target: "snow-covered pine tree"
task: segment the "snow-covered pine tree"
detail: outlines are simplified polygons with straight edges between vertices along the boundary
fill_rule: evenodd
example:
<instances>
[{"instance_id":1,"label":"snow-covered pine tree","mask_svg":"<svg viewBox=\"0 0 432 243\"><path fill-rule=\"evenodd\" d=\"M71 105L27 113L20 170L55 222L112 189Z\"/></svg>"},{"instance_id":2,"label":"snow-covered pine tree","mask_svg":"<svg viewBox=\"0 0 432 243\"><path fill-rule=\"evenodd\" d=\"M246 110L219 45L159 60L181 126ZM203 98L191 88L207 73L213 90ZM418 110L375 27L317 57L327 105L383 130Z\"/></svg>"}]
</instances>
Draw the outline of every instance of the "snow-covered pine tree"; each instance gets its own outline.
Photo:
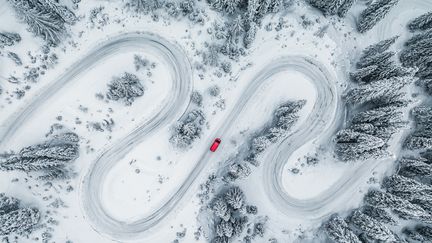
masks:
<instances>
[{"instance_id":1,"label":"snow-covered pine tree","mask_svg":"<svg viewBox=\"0 0 432 243\"><path fill-rule=\"evenodd\" d=\"M129 0L127 4L127 6L136 12L146 14L154 11L162 7L162 3L161 0Z\"/></svg>"},{"instance_id":2,"label":"snow-covered pine tree","mask_svg":"<svg viewBox=\"0 0 432 243\"><path fill-rule=\"evenodd\" d=\"M34 226L39 222L40 218L40 214L38 209L34 208L21 208L2 215L0 215L0 235L8 235L12 233L21 233L31 231Z\"/></svg>"},{"instance_id":3,"label":"snow-covered pine tree","mask_svg":"<svg viewBox=\"0 0 432 243\"><path fill-rule=\"evenodd\" d=\"M336 143L335 148L335 152L341 160L346 161L362 159L366 159L380 157L388 153L385 150L386 146L385 141L377 137L370 135L364 133L356 132L350 129L345 129L338 132L335 139Z\"/></svg>"},{"instance_id":4,"label":"snow-covered pine tree","mask_svg":"<svg viewBox=\"0 0 432 243\"><path fill-rule=\"evenodd\" d=\"M229 168L228 175L232 180L241 179L245 178L251 174L251 170L250 168L245 162L239 163L236 162L236 163L231 164Z\"/></svg>"},{"instance_id":5,"label":"snow-covered pine tree","mask_svg":"<svg viewBox=\"0 0 432 243\"><path fill-rule=\"evenodd\" d=\"M220 237L227 236L225 237L230 238L233 236L234 230L231 222L227 221L220 221L219 224L216 225L216 234Z\"/></svg>"},{"instance_id":6,"label":"snow-covered pine tree","mask_svg":"<svg viewBox=\"0 0 432 243\"><path fill-rule=\"evenodd\" d=\"M226 5L225 9L228 14L232 14L236 11L238 7L241 2L240 0L228 0L226 1L225 2L225 7Z\"/></svg>"},{"instance_id":7,"label":"snow-covered pine tree","mask_svg":"<svg viewBox=\"0 0 432 243\"><path fill-rule=\"evenodd\" d=\"M419 42L428 39L432 39L432 27L431 29L421 32L413 36L405 42L405 46L410 47L414 46L415 45Z\"/></svg>"},{"instance_id":8,"label":"snow-covered pine tree","mask_svg":"<svg viewBox=\"0 0 432 243\"><path fill-rule=\"evenodd\" d=\"M395 53L396 52L389 51L385 51L387 52L383 52L372 55L370 55L360 58L360 59L357 63L357 68L363 68L374 65L377 66L385 66L391 64L392 62L391 58L394 57Z\"/></svg>"},{"instance_id":9,"label":"snow-covered pine tree","mask_svg":"<svg viewBox=\"0 0 432 243\"><path fill-rule=\"evenodd\" d=\"M227 204L223 198L217 198L213 204L212 209L214 214L218 217L225 221L226 221L230 220L231 216L231 214L230 209L229 209Z\"/></svg>"},{"instance_id":10,"label":"snow-covered pine tree","mask_svg":"<svg viewBox=\"0 0 432 243\"><path fill-rule=\"evenodd\" d=\"M381 223L377 220L364 214L360 210L354 210L348 221L364 233L368 238L373 240L387 242L397 242L394 233L387 227Z\"/></svg>"},{"instance_id":11,"label":"snow-covered pine tree","mask_svg":"<svg viewBox=\"0 0 432 243\"><path fill-rule=\"evenodd\" d=\"M350 73L350 76L353 81L360 83L360 82L367 83L371 81L369 77L378 69L378 65L369 65L369 66L358 69L355 71Z\"/></svg>"},{"instance_id":12,"label":"snow-covered pine tree","mask_svg":"<svg viewBox=\"0 0 432 243\"><path fill-rule=\"evenodd\" d=\"M21 37L18 33L6 32L1 32L0 35L0 48L2 48L5 46L10 46L14 45L19 42L21 41Z\"/></svg>"},{"instance_id":13,"label":"snow-covered pine tree","mask_svg":"<svg viewBox=\"0 0 432 243\"><path fill-rule=\"evenodd\" d=\"M258 28L257 24L255 22L251 22L249 23L249 27L247 30L245 35L244 36L243 41L244 45L246 48L250 48L252 44L255 39Z\"/></svg>"},{"instance_id":14,"label":"snow-covered pine tree","mask_svg":"<svg viewBox=\"0 0 432 243\"><path fill-rule=\"evenodd\" d=\"M18 209L20 204L20 202L18 199L11 197L7 196L3 193L0 193L0 215L2 215Z\"/></svg>"},{"instance_id":15,"label":"snow-covered pine tree","mask_svg":"<svg viewBox=\"0 0 432 243\"><path fill-rule=\"evenodd\" d=\"M371 45L364 50L363 51L361 56L359 60L361 61L372 56L386 52L396 41L399 37L400 36L395 36L388 39L383 40L375 44Z\"/></svg>"},{"instance_id":16,"label":"snow-covered pine tree","mask_svg":"<svg viewBox=\"0 0 432 243\"><path fill-rule=\"evenodd\" d=\"M36 0L38 1L33 1L38 3L41 8L51 9L53 11L66 23L71 25L75 24L75 23L77 19L76 15L70 10L67 7L60 5L52 0Z\"/></svg>"},{"instance_id":17,"label":"snow-covered pine tree","mask_svg":"<svg viewBox=\"0 0 432 243\"><path fill-rule=\"evenodd\" d=\"M345 97L347 102L354 105L358 105L374 101L376 102L381 100L385 100L398 95L401 89L405 87L405 86L414 82L414 78L408 76L403 77L395 77L387 79L381 80L376 81L369 84L363 85L349 90Z\"/></svg>"},{"instance_id":18,"label":"snow-covered pine tree","mask_svg":"<svg viewBox=\"0 0 432 243\"><path fill-rule=\"evenodd\" d=\"M412 31L424 30L428 29L432 29L432 11L431 11L420 16L411 21L408 25L409 30Z\"/></svg>"},{"instance_id":19,"label":"snow-covered pine tree","mask_svg":"<svg viewBox=\"0 0 432 243\"><path fill-rule=\"evenodd\" d=\"M345 0L341 6L339 8L337 13L339 17L345 17L349 10L354 4L357 0Z\"/></svg>"},{"instance_id":20,"label":"snow-covered pine tree","mask_svg":"<svg viewBox=\"0 0 432 243\"><path fill-rule=\"evenodd\" d=\"M384 209L375 207L368 205L366 205L362 207L362 212L372 218L373 218L378 221L385 224L396 225L399 223L393 218L391 214Z\"/></svg>"},{"instance_id":21,"label":"snow-covered pine tree","mask_svg":"<svg viewBox=\"0 0 432 243\"><path fill-rule=\"evenodd\" d=\"M325 16L333 15L337 14L340 7L344 4L345 0L308 0L309 3L313 6L317 8L322 11Z\"/></svg>"},{"instance_id":22,"label":"snow-covered pine tree","mask_svg":"<svg viewBox=\"0 0 432 243\"><path fill-rule=\"evenodd\" d=\"M118 77L114 77L108 85L108 90L106 94L107 98L115 101L120 100L124 100L127 105L131 105L135 98L142 96L144 93L144 87L141 83L141 81L136 75L126 72L122 76Z\"/></svg>"},{"instance_id":23,"label":"snow-covered pine tree","mask_svg":"<svg viewBox=\"0 0 432 243\"><path fill-rule=\"evenodd\" d=\"M407 235L409 239L414 241L417 242L432 242L432 229L430 226L418 225L413 228L415 229L404 228L402 231L403 234Z\"/></svg>"},{"instance_id":24,"label":"snow-covered pine tree","mask_svg":"<svg viewBox=\"0 0 432 243\"><path fill-rule=\"evenodd\" d=\"M427 149L432 148L432 108L425 106L419 106L412 109L411 113L414 118L415 124L415 131L407 137L404 144L407 148L412 150L419 149Z\"/></svg>"},{"instance_id":25,"label":"snow-covered pine tree","mask_svg":"<svg viewBox=\"0 0 432 243\"><path fill-rule=\"evenodd\" d=\"M17 13L18 17L28 24L28 30L38 36L41 36L44 40L50 44L57 45L64 36L65 36L66 32L65 22L53 9L42 7L38 1L14 0L8 0L8 1Z\"/></svg>"},{"instance_id":26,"label":"snow-covered pine tree","mask_svg":"<svg viewBox=\"0 0 432 243\"><path fill-rule=\"evenodd\" d=\"M372 28L387 15L392 8L393 7L400 1L398 0L376 0L369 5L360 15L357 27L360 33L364 33Z\"/></svg>"},{"instance_id":27,"label":"snow-covered pine tree","mask_svg":"<svg viewBox=\"0 0 432 243\"><path fill-rule=\"evenodd\" d=\"M426 159L420 158L403 158L399 160L399 165L398 174L405 177L412 178L421 178L428 177L430 180L432 177L432 165L428 164Z\"/></svg>"},{"instance_id":28,"label":"snow-covered pine tree","mask_svg":"<svg viewBox=\"0 0 432 243\"><path fill-rule=\"evenodd\" d=\"M324 226L325 231L329 238L333 241L337 243L359 243L361 242L348 225L345 220L338 216L333 216Z\"/></svg>"},{"instance_id":29,"label":"snow-covered pine tree","mask_svg":"<svg viewBox=\"0 0 432 243\"><path fill-rule=\"evenodd\" d=\"M372 190L367 193L364 199L365 203L372 206L385 209L388 208L402 219L411 220L417 220L428 224L432 223L432 215L425 210L421 207L413 204L406 200L393 195L389 193L383 192L376 190Z\"/></svg>"},{"instance_id":30,"label":"snow-covered pine tree","mask_svg":"<svg viewBox=\"0 0 432 243\"><path fill-rule=\"evenodd\" d=\"M383 183L383 187L389 192L394 195L406 200L412 203L420 206L428 212L432 212L432 187L419 182L412 179L397 175L393 175L386 178Z\"/></svg>"},{"instance_id":31,"label":"snow-covered pine tree","mask_svg":"<svg viewBox=\"0 0 432 243\"><path fill-rule=\"evenodd\" d=\"M239 187L235 186L231 188L225 193L225 199L228 205L232 207L235 210L237 210L243 207L244 203L244 196L243 192Z\"/></svg>"}]
</instances>

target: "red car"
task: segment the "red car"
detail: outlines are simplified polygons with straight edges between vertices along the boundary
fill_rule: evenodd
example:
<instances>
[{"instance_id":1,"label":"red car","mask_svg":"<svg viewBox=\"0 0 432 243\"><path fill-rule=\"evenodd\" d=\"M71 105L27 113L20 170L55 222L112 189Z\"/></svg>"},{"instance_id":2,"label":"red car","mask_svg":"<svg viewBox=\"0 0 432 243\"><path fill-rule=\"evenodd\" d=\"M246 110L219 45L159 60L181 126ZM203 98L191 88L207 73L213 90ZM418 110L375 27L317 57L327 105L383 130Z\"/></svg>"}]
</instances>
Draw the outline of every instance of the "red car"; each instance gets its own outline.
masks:
<instances>
[{"instance_id":1,"label":"red car","mask_svg":"<svg viewBox=\"0 0 432 243\"><path fill-rule=\"evenodd\" d=\"M214 152L216 151L218 147L221 142L221 139L220 138L216 138L210 148L210 151Z\"/></svg>"}]
</instances>

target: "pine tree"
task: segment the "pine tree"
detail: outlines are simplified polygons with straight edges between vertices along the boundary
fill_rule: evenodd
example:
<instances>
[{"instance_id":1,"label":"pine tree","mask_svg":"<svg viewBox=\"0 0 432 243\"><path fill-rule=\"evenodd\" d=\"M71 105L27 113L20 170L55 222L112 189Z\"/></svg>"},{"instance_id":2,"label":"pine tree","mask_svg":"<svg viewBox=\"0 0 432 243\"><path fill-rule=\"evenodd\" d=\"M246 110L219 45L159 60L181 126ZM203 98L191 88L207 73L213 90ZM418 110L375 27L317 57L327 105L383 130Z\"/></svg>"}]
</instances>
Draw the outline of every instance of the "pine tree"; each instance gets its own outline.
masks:
<instances>
[{"instance_id":1,"label":"pine tree","mask_svg":"<svg viewBox=\"0 0 432 243\"><path fill-rule=\"evenodd\" d=\"M349 90L345 97L348 103L358 105L373 101L379 101L383 99L387 99L396 96L401 89L415 80L410 77L394 77L387 79L381 80L365 85L360 86Z\"/></svg>"},{"instance_id":2,"label":"pine tree","mask_svg":"<svg viewBox=\"0 0 432 243\"><path fill-rule=\"evenodd\" d=\"M378 53L373 55L369 55L361 58L357 63L357 68L362 68L374 65L377 66L386 66L391 64L392 63L391 59L395 54L395 52L389 51L385 51L387 52Z\"/></svg>"},{"instance_id":3,"label":"pine tree","mask_svg":"<svg viewBox=\"0 0 432 243\"><path fill-rule=\"evenodd\" d=\"M371 3L360 15L357 28L360 33L364 33L372 28L387 15L390 10L400 1L398 0L378 0Z\"/></svg>"},{"instance_id":4,"label":"pine tree","mask_svg":"<svg viewBox=\"0 0 432 243\"><path fill-rule=\"evenodd\" d=\"M341 6L339 7L338 12L338 16L341 17L345 17L350 8L353 6L356 1L357 0L345 0Z\"/></svg>"},{"instance_id":5,"label":"pine tree","mask_svg":"<svg viewBox=\"0 0 432 243\"><path fill-rule=\"evenodd\" d=\"M371 75L378 69L378 65L369 65L369 66L362 68L358 69L355 71L350 73L350 76L353 81L358 82L362 82L366 83L370 81L371 80L367 78Z\"/></svg>"},{"instance_id":6,"label":"pine tree","mask_svg":"<svg viewBox=\"0 0 432 243\"><path fill-rule=\"evenodd\" d=\"M21 37L18 33L6 32L1 32L0 35L0 48L2 48L6 46L10 46L14 45L19 42L21 41Z\"/></svg>"},{"instance_id":7,"label":"pine tree","mask_svg":"<svg viewBox=\"0 0 432 243\"><path fill-rule=\"evenodd\" d=\"M410 178L423 177L432 177L432 166L425 161L427 161L426 159L418 158L403 158L399 160L399 167L398 174L402 176Z\"/></svg>"},{"instance_id":8,"label":"pine tree","mask_svg":"<svg viewBox=\"0 0 432 243\"><path fill-rule=\"evenodd\" d=\"M23 208L1 215L0 216L0 235L8 235L12 233L21 233L29 231L39 222L40 218L40 214L38 209L32 208Z\"/></svg>"},{"instance_id":9,"label":"pine tree","mask_svg":"<svg viewBox=\"0 0 432 243\"><path fill-rule=\"evenodd\" d=\"M383 40L375 44L371 45L364 50L361 55L360 60L363 60L370 57L386 52L396 41L399 37L400 36L395 36L388 39Z\"/></svg>"},{"instance_id":10,"label":"pine tree","mask_svg":"<svg viewBox=\"0 0 432 243\"><path fill-rule=\"evenodd\" d=\"M11 197L6 196L4 193L0 193L0 215L2 215L18 209L20 204L20 202L18 199Z\"/></svg>"},{"instance_id":11,"label":"pine tree","mask_svg":"<svg viewBox=\"0 0 432 243\"><path fill-rule=\"evenodd\" d=\"M212 208L214 213L217 217L219 217L225 221L227 221L231 218L231 214L230 209L229 210L227 203L221 198L219 198L215 200L215 201Z\"/></svg>"},{"instance_id":12,"label":"pine tree","mask_svg":"<svg viewBox=\"0 0 432 243\"><path fill-rule=\"evenodd\" d=\"M228 204L229 205L234 209L236 210L242 208L244 203L244 195L242 191L239 187L236 186L231 188L225 193L225 199Z\"/></svg>"},{"instance_id":13,"label":"pine tree","mask_svg":"<svg viewBox=\"0 0 432 243\"><path fill-rule=\"evenodd\" d=\"M161 4L160 0L129 0L128 5L127 5L135 11L139 13L143 13L148 14L146 13L152 12L156 10L162 6L162 2Z\"/></svg>"},{"instance_id":14,"label":"pine tree","mask_svg":"<svg viewBox=\"0 0 432 243\"><path fill-rule=\"evenodd\" d=\"M413 230L406 228L401 232L408 236L408 238L417 242L431 242L432 240L432 228L429 226L416 225Z\"/></svg>"},{"instance_id":15,"label":"pine tree","mask_svg":"<svg viewBox=\"0 0 432 243\"><path fill-rule=\"evenodd\" d=\"M241 2L240 0L227 0L229 1L225 1L226 8L225 8L227 13L229 14L233 14L236 10Z\"/></svg>"},{"instance_id":16,"label":"pine tree","mask_svg":"<svg viewBox=\"0 0 432 243\"><path fill-rule=\"evenodd\" d=\"M18 15L22 20L28 24L29 30L31 32L38 36L41 36L46 41L50 44L57 45L66 33L65 21L52 9L44 7L41 7L40 3L35 1L15 0L8 0Z\"/></svg>"},{"instance_id":17,"label":"pine tree","mask_svg":"<svg viewBox=\"0 0 432 243\"><path fill-rule=\"evenodd\" d=\"M368 216L364 214L358 210L355 210L352 214L350 218L350 222L356 227L362 231L369 239L386 242L397 242L395 236L391 230L386 227L386 226L375 219Z\"/></svg>"},{"instance_id":18,"label":"pine tree","mask_svg":"<svg viewBox=\"0 0 432 243\"><path fill-rule=\"evenodd\" d=\"M230 165L228 173L229 177L234 180L239 179L245 178L251 174L251 170L249 166L244 162L242 163L234 163L231 165Z\"/></svg>"},{"instance_id":19,"label":"pine tree","mask_svg":"<svg viewBox=\"0 0 432 243\"><path fill-rule=\"evenodd\" d=\"M413 36L405 42L405 46L407 47L411 47L415 45L419 42L423 40L429 39L429 41L432 37L432 29L429 29L429 30L421 32Z\"/></svg>"},{"instance_id":20,"label":"pine tree","mask_svg":"<svg viewBox=\"0 0 432 243\"><path fill-rule=\"evenodd\" d=\"M363 133L357 132L349 129L345 129L340 131L336 134L336 144L335 151L339 158L344 161L354 160L361 159L366 159L374 157L380 157L386 154L385 150L385 141L377 137Z\"/></svg>"},{"instance_id":21,"label":"pine tree","mask_svg":"<svg viewBox=\"0 0 432 243\"><path fill-rule=\"evenodd\" d=\"M384 180L383 187L387 189L387 191L414 204L416 204L420 206L428 212L432 212L432 187L429 186L408 178L402 176L396 175L392 175L394 176L389 177Z\"/></svg>"},{"instance_id":22,"label":"pine tree","mask_svg":"<svg viewBox=\"0 0 432 243\"><path fill-rule=\"evenodd\" d=\"M337 243L359 243L361 242L358 238L349 227L345 221L345 220L341 218L338 216L333 216L324 226L325 231L329 238L333 241Z\"/></svg>"},{"instance_id":23,"label":"pine tree","mask_svg":"<svg viewBox=\"0 0 432 243\"><path fill-rule=\"evenodd\" d=\"M334 15L338 13L338 9L344 4L345 0L309 0L309 3L313 6L321 10L325 16L332 15Z\"/></svg>"},{"instance_id":24,"label":"pine tree","mask_svg":"<svg viewBox=\"0 0 432 243\"><path fill-rule=\"evenodd\" d=\"M243 40L244 45L246 48L250 48L252 44L255 39L258 28L257 24L254 22L250 22L249 24L249 28L247 30Z\"/></svg>"},{"instance_id":25,"label":"pine tree","mask_svg":"<svg viewBox=\"0 0 432 243\"><path fill-rule=\"evenodd\" d=\"M408 25L409 30L412 31L422 30L431 29L432 27L432 12L428 12L418 17L411 21Z\"/></svg>"},{"instance_id":26,"label":"pine tree","mask_svg":"<svg viewBox=\"0 0 432 243\"><path fill-rule=\"evenodd\" d=\"M388 208L392 210L398 216L403 219L410 220L418 220L425 223L432 223L432 215L419 206L415 205L404 199L398 197L391 194L375 190L373 190L368 192L364 199L366 204L379 208L384 208L382 209Z\"/></svg>"},{"instance_id":27,"label":"pine tree","mask_svg":"<svg viewBox=\"0 0 432 243\"><path fill-rule=\"evenodd\" d=\"M120 100L124 100L127 105L131 105L135 98L142 96L144 93L144 87L141 83L141 81L136 75L126 72L122 76L118 77L114 77L108 85L108 90L106 94L107 98L115 101Z\"/></svg>"},{"instance_id":28,"label":"pine tree","mask_svg":"<svg viewBox=\"0 0 432 243\"><path fill-rule=\"evenodd\" d=\"M216 231L217 235L221 237L226 236L227 238L231 238L233 236L234 230L231 222L227 221L222 221L217 225L216 226Z\"/></svg>"},{"instance_id":29,"label":"pine tree","mask_svg":"<svg viewBox=\"0 0 432 243\"><path fill-rule=\"evenodd\" d=\"M425 106L418 106L413 109L411 113L414 118L415 124L415 131L407 137L404 144L407 148L412 150L419 149L425 149L432 148L432 108Z\"/></svg>"},{"instance_id":30,"label":"pine tree","mask_svg":"<svg viewBox=\"0 0 432 243\"><path fill-rule=\"evenodd\" d=\"M384 209L375 207L368 205L364 206L363 205L362 211L364 214L382 223L386 224L397 225L398 223L391 215L391 214Z\"/></svg>"}]
</instances>

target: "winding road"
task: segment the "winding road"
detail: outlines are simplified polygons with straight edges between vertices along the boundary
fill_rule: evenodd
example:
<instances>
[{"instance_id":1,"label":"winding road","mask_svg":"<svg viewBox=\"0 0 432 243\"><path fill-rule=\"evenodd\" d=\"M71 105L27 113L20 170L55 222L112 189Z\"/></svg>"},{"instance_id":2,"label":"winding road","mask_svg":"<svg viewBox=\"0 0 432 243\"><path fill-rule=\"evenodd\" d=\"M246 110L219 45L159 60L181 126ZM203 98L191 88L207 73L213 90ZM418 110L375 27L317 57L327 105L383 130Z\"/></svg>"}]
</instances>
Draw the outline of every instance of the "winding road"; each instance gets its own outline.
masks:
<instances>
[{"instance_id":1,"label":"winding road","mask_svg":"<svg viewBox=\"0 0 432 243\"><path fill-rule=\"evenodd\" d=\"M29 120L36 111L52 97L80 75L86 72L103 60L117 53L134 48L150 48L155 51L168 63L173 82L171 93L160 111L131 131L124 137L116 141L103 151L96 161L92 163L87 175L83 176L81 186L82 209L95 230L115 240L128 240L142 237L150 229L154 228L174 210L182 201L186 200L196 192L189 190L205 176L203 172L205 168L213 164L217 158L208 151L203 152L192 171L171 197L156 210L144 218L131 222L121 221L110 216L104 209L102 205L102 187L106 176L116 163L149 135L164 126L175 122L184 114L189 104L189 98L192 88L192 71L186 55L174 44L158 36L147 33L129 33L113 37L97 46L70 67L50 85L42 90L19 111L13 114L2 126L0 132L0 148L2 143L12 137L20 126ZM234 107L226 117L223 123L205 142L209 144L216 135L236 133L232 125L259 89L263 85L274 75L289 70L300 72L311 80L317 89L317 98L313 110L304 124L297 129L294 135L277 146L279 151L289 148L274 159L274 166L268 168L269 174L275 171L280 171L289 156L296 148L290 141L296 140L295 144L299 146L313 138L317 133L321 129L332 120L339 107L338 97L335 80L325 67L315 60L302 56L286 56L273 60L265 66L261 70L247 85ZM272 191L283 195L282 190L277 190L278 180L274 181L269 180L266 182L276 185Z\"/></svg>"},{"instance_id":2,"label":"winding road","mask_svg":"<svg viewBox=\"0 0 432 243\"><path fill-rule=\"evenodd\" d=\"M205 177L204 171L218 159L208 151L203 152L192 171L168 200L164 201L158 209L145 217L135 221L121 221L109 215L102 205L102 188L107 175L116 163L149 135L163 127L178 120L188 108L190 94L192 90L192 70L187 57L178 46L159 36L147 33L126 33L109 39L96 47L67 70L54 82L34 96L19 112L15 112L0 128L0 149L4 149L5 142L14 135L21 125L28 121L39 108L75 78L89 70L103 60L124 50L146 47L156 51L168 63L173 82L171 93L160 111L131 131L124 137L111 144L92 164L88 172L82 179L81 187L82 207L95 230L116 240L129 240L139 238L158 225L183 202L195 193L191 190ZM311 219L320 220L334 209L335 201L340 200L342 195L348 195L356 184L361 179L360 174L367 174L376 167L378 162L359 164L355 166L327 190L316 197L305 200L292 197L283 189L282 178L284 167L289 157L299 148L310 141L328 141L344 120L338 119L344 112L335 76L323 65L315 60L304 56L285 56L273 60L261 69L256 76L251 79L231 111L226 116L222 126L216 130L203 142L210 144L214 137L234 133L233 124L262 85L274 75L288 70L297 71L308 77L317 89L317 99L310 114L296 129L291 135L270 149L267 153L266 161L263 165L263 186L270 200L278 210L289 216L295 215ZM390 28L390 20L381 28ZM416 0L422 7L425 1ZM378 34L385 32L380 28ZM224 147L222 142L220 150Z\"/></svg>"},{"instance_id":3,"label":"winding road","mask_svg":"<svg viewBox=\"0 0 432 243\"><path fill-rule=\"evenodd\" d=\"M86 177L83 184L83 205L88 216L92 219L97 230L117 240L128 240L142 237L146 231L156 226L183 200L187 199L193 192L188 192L190 188L194 188L193 184L202 181L196 179L202 176L204 168L212 165L216 158L210 151L204 151L194 168L172 196L156 210L146 217L132 222L120 221L112 217L104 211L102 204L101 188L104 182L104 178L119 159L123 157L136 144L147 135L162 125L161 121L169 120L165 115L153 117L152 123L144 124L128 136L112 146L100 156ZM289 70L297 71L307 76L317 86L318 98L313 112L308 119L311 123L304 124L303 129L315 126L319 129L318 124L325 124L328 117L332 117L335 111L334 106L337 102L336 88L334 84L333 79L323 66L309 58L298 56L288 56L274 60L266 66L252 79L245 89L232 110L224 120L223 125L216 130L213 135L209 136L207 143L210 144L212 138L219 134L229 134L233 132L231 128L236 119L240 115L261 85L265 84L271 77L281 72ZM303 133L309 133L310 129L304 129ZM174 104L178 101L173 99ZM310 138L306 135L305 140Z\"/></svg>"}]
</instances>

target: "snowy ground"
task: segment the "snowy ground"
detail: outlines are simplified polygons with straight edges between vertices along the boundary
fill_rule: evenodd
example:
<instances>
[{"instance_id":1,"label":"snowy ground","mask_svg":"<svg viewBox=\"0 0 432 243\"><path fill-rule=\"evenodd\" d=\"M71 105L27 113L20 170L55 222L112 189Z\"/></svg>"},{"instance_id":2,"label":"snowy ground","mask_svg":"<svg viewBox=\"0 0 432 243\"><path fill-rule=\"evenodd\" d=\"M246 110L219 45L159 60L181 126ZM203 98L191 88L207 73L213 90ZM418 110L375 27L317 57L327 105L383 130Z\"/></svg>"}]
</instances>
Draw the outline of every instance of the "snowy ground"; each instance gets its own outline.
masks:
<instances>
[{"instance_id":1,"label":"snowy ground","mask_svg":"<svg viewBox=\"0 0 432 243\"><path fill-rule=\"evenodd\" d=\"M162 221L142 234L127 240L139 242L173 242L177 233L187 229L186 235L180 242L195 242L193 232L199 227L197 217L201 206L196 195L199 185L256 132L268 122L275 107L284 101L304 99L308 101L293 132L307 122L319 92L307 74L289 68L273 75L255 90L243 109L236 109L252 80L270 63L276 62L280 58L292 56L305 56L321 64L333 76L338 98L346 87L346 70L350 69L350 64L364 47L381 39L404 33L401 29L407 20L432 8L426 1L403 1L366 37L353 32L355 9L346 22L324 18L315 10L301 5L283 14L287 27L279 31L261 29L248 55L233 65L233 73L218 78L210 67L207 73L193 68L193 88L204 95L203 107L207 120L202 137L187 152L176 149L168 142L175 120L163 126L133 145L126 155L117 161L104 177L98 194L102 200L102 209L110 217L122 224L132 223L152 215L171 199L199 164L203 164L200 174L193 179L190 186ZM4 192L40 207L46 207L47 203L60 196L68 207L55 210L60 225L55 229L53 239L57 242L109 242L120 239L101 229L88 216L83 204L82 188L93 162L105 151L155 114L169 101L173 80L168 63L149 48L133 47L119 50L93 64L37 107L29 120L25 121L7 141L1 141L1 150L13 150L42 141L53 123L60 123L82 136L80 157L76 162L78 177L57 187L47 189L36 181L27 182L24 174L0 172L0 192ZM148 17L129 19L116 2L95 1L82 3L79 12L84 15L93 7L103 4L110 17L109 24L98 29L92 28L83 20L73 27L72 35L73 43L65 44L65 51L57 52L60 62L52 69L19 100L6 98L9 94L2 94L0 106L0 123L5 124L13 114L23 108L59 77L91 50L110 38L137 31L154 33L179 46L193 66L202 61L197 52L206 40L206 26L192 26L188 21L154 22ZM371 177L379 179L392 168L392 159L362 165L344 164L334 160L321 139L314 138L301 146L286 158L280 174L284 192L300 203L323 197L337 187L351 184L337 199L331 201L317 214L318 218L359 206L362 196L373 183ZM270 218L266 239L276 237L282 242L291 242L305 230L319 227L319 222L307 217L288 216L272 205L271 198L266 198L264 168L258 168L247 181L240 182L249 202L258 206L260 213ZM133 73L143 80L146 92L130 106L96 97L97 93L105 93L112 76L119 76L125 71ZM37 50L41 40L34 39L16 19L3 1L0 5L0 16L12 24L0 24L0 31L16 31L22 35L23 41L11 49L24 57L27 50ZM0 76L19 75L23 67L16 67L7 57L1 56ZM136 71L132 61L136 53L157 64L154 69ZM208 149L215 136L222 138L223 142L218 151L209 160L201 161ZM89 124L111 119L116 122L111 131L95 131ZM337 114L338 108L330 107L333 126L344 120L343 114ZM217 84L221 89L221 94L215 98L209 95L208 88ZM319 153L317 165L305 165L305 156L312 156ZM301 26L300 16L306 14L314 24L305 28ZM322 38L315 35L319 28L329 24L329 30ZM275 26L280 16L267 17L263 24L271 23ZM1 78L1 86L12 91L14 86ZM230 114L237 113L232 121L226 124ZM348 177L358 179L353 183L345 183ZM69 192L64 189L70 184L75 190ZM219 18L211 11L208 19ZM299 169L298 175L291 171L295 168ZM11 183L12 178L19 178L18 182ZM208 242L203 236L198 242ZM42 197L55 195L46 200ZM34 242L24 239L19 242ZM227 133L216 134L221 130Z\"/></svg>"}]
</instances>

